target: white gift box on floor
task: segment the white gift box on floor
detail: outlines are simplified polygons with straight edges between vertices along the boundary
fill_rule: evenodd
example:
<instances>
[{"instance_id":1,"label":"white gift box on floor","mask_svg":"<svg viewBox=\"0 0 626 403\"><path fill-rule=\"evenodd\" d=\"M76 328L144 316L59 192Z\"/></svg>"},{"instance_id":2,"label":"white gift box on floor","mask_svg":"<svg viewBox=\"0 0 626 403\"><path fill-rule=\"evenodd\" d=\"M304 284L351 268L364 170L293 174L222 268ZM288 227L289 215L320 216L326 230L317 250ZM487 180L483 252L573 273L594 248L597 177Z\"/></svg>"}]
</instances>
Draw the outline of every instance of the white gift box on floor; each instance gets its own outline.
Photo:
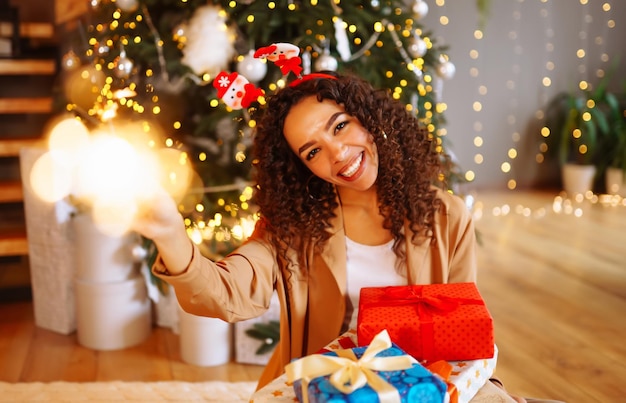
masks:
<instances>
[{"instance_id":1,"label":"white gift box on floor","mask_svg":"<svg viewBox=\"0 0 626 403\"><path fill-rule=\"evenodd\" d=\"M247 330L252 328L257 323L268 323L271 321L279 321L280 317L280 305L277 294L273 294L269 309L264 314L259 317L234 323L235 335L235 361L241 363L263 365L267 364L274 350L263 354L255 354L264 341L253 338L245 333Z\"/></svg>"},{"instance_id":2,"label":"white gift box on floor","mask_svg":"<svg viewBox=\"0 0 626 403\"><path fill-rule=\"evenodd\" d=\"M139 272L139 264L132 255L132 249L141 242L138 234L130 232L120 236L112 236L102 233L95 224L90 214L86 213L78 213L71 218L76 242L76 278L82 281L95 282L120 282L134 278Z\"/></svg>"},{"instance_id":3,"label":"white gift box on floor","mask_svg":"<svg viewBox=\"0 0 626 403\"><path fill-rule=\"evenodd\" d=\"M29 261L35 324L39 327L63 334L69 334L76 330L75 297L74 292L75 262L75 248L72 232L71 215L75 208L65 201L50 203L43 201L33 192L30 177L33 165L47 150L45 148L25 147L20 150L20 168L23 187L24 207L26 219Z\"/></svg>"},{"instance_id":4,"label":"white gift box on floor","mask_svg":"<svg viewBox=\"0 0 626 403\"><path fill-rule=\"evenodd\" d=\"M114 350L126 348L139 344L147 339L151 331L151 302L147 296L146 286L143 277L139 275L131 279L119 282L91 282L75 279L77 336L79 344L97 350Z\"/></svg>"},{"instance_id":5,"label":"white gift box on floor","mask_svg":"<svg viewBox=\"0 0 626 403\"><path fill-rule=\"evenodd\" d=\"M206 367L225 364L230 361L232 349L232 339L231 324L220 319L195 315L185 312L179 305L179 337L181 360L189 364Z\"/></svg>"}]
</instances>

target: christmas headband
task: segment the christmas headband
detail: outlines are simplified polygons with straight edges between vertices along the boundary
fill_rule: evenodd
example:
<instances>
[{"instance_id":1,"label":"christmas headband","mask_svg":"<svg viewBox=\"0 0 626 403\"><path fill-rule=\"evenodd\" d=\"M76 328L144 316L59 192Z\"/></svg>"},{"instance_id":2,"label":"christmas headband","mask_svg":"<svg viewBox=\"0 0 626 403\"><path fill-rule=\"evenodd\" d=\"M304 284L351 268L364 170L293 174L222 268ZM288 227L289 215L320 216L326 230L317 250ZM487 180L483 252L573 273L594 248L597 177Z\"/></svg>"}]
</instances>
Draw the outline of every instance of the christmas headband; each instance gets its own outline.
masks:
<instances>
[{"instance_id":1,"label":"christmas headband","mask_svg":"<svg viewBox=\"0 0 626 403\"><path fill-rule=\"evenodd\" d=\"M291 72L298 77L288 85L291 87L295 86L305 81L321 78L328 79L336 79L336 77L329 74L319 73L313 73L302 76L302 60L299 56L300 48L290 43L277 43L257 49L254 54L254 58L264 58L272 62L279 67L282 74L286 76ZM257 87L251 83L242 75L235 72L229 73L223 71L218 74L213 82L213 86L217 89L219 98L223 100L226 104L233 109L238 109L247 108L260 97L265 95L264 90Z\"/></svg>"}]
</instances>

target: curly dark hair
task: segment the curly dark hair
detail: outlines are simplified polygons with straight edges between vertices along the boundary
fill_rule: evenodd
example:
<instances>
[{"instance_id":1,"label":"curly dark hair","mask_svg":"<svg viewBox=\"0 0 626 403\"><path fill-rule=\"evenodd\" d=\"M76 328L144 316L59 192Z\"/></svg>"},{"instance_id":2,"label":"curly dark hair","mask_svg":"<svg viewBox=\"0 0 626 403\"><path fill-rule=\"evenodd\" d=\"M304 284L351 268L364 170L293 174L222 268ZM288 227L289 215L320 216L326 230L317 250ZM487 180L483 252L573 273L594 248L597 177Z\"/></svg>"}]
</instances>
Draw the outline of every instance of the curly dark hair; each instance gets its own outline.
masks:
<instances>
[{"instance_id":1,"label":"curly dark hair","mask_svg":"<svg viewBox=\"0 0 626 403\"><path fill-rule=\"evenodd\" d=\"M310 245L319 253L331 235L328 230L338 204L334 186L313 175L300 159L290 148L283 134L285 120L291 108L305 98L315 96L320 101L328 98L343 106L348 114L357 118L373 136L379 154L379 173L375 184L385 228L390 230L394 239L393 249L401 264L406 258L403 229L407 219L414 234L412 242L416 243L432 237L435 213L440 203L432 186L443 169L441 153L437 151L435 139L402 104L391 97L388 91L376 89L359 77L327 72L334 77L305 79L297 84L293 83L267 98L267 105L259 109L254 143L253 166L257 185L254 200L274 242L282 254L290 247L300 251L301 259Z\"/></svg>"}]
</instances>

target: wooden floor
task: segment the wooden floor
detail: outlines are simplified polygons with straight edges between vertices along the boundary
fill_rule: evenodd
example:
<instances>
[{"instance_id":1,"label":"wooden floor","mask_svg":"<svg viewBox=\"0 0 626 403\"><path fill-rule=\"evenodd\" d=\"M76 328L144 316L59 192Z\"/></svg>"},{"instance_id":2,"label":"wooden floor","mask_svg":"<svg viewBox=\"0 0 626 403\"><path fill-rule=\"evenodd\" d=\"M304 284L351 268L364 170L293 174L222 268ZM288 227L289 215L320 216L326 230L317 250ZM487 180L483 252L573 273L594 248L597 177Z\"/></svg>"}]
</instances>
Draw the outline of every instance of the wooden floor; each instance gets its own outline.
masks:
<instances>
[{"instance_id":1,"label":"wooden floor","mask_svg":"<svg viewBox=\"0 0 626 403\"><path fill-rule=\"evenodd\" d=\"M556 193L533 193L517 191L496 193L476 193L477 227L483 240L479 251L479 287L495 320L496 341L500 352L497 372L511 392L522 395L558 399L571 403L626 402L626 206L609 206L589 201L569 205L555 202ZM139 346L120 351L98 352L77 345L76 334L64 336L34 326L31 303L0 304L0 381L19 382L66 380L78 382L122 380L133 381L154 381L169 380L198 381L213 380L248 381L257 379L263 368L253 365L231 364L208 369L181 363L178 348L178 337L168 329L155 328L148 340ZM564 207L561 212L554 212L553 205Z\"/></svg>"}]
</instances>

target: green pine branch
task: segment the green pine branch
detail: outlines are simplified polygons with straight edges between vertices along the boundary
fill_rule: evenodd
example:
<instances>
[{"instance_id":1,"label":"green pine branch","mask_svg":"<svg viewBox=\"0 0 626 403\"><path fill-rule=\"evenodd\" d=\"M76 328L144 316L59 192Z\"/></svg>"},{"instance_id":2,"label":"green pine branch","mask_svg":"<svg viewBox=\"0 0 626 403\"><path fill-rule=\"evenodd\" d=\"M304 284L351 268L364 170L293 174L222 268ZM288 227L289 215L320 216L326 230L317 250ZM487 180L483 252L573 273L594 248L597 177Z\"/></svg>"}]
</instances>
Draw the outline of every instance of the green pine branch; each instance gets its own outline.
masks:
<instances>
[{"instance_id":1,"label":"green pine branch","mask_svg":"<svg viewBox=\"0 0 626 403\"><path fill-rule=\"evenodd\" d=\"M277 344L280 338L279 321L270 320L268 323L255 323L252 328L247 329L244 333L253 338L262 341L262 343L256 351L257 355L265 354L273 350Z\"/></svg>"}]
</instances>

